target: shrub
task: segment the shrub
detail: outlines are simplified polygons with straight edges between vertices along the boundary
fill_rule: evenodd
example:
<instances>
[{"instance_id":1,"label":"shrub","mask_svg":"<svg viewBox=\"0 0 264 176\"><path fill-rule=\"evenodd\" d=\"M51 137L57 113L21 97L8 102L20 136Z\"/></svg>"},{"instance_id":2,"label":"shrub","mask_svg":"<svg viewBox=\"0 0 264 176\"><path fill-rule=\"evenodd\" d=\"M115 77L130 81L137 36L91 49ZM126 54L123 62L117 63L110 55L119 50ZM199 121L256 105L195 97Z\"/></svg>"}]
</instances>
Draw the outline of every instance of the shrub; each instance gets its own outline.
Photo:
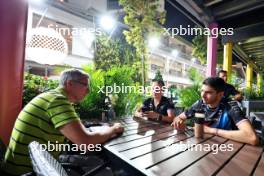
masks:
<instances>
[{"instance_id":1,"label":"shrub","mask_svg":"<svg viewBox=\"0 0 264 176\"><path fill-rule=\"evenodd\" d=\"M83 67L85 72L89 73L91 80L91 84L90 91L89 95L85 97L84 101L80 103L74 105L77 113L79 114L80 118L101 118L101 114L103 110L105 105L104 101L106 96L112 97L112 104L117 116L120 117L126 115L131 115L137 105L143 101L143 96L137 92L139 89L139 83L134 81L134 78L137 73L136 69L137 68L125 65L119 67L114 65L110 70L106 71L99 69L96 71L92 65L87 65ZM24 86L23 97L23 107L32 99L39 94L45 91L56 88L58 85L58 80L45 80L43 77L26 73L25 74ZM123 86L136 86L136 92L124 93L125 92L114 93L106 95L106 94L100 91L100 88L107 86L115 86L113 85L122 87Z\"/></svg>"},{"instance_id":2,"label":"shrub","mask_svg":"<svg viewBox=\"0 0 264 176\"><path fill-rule=\"evenodd\" d=\"M196 84L189 87L185 88L184 88L179 91L179 103L182 107L187 108L188 108L194 103L198 100L200 99L200 85Z\"/></svg>"},{"instance_id":3,"label":"shrub","mask_svg":"<svg viewBox=\"0 0 264 176\"><path fill-rule=\"evenodd\" d=\"M179 103L182 107L187 108L188 108L194 103L201 98L200 95L200 89L203 78L204 79L203 77L197 69L193 68L192 68L188 70L188 75L189 79L194 83L192 85L186 88L183 88L179 90Z\"/></svg>"},{"instance_id":4,"label":"shrub","mask_svg":"<svg viewBox=\"0 0 264 176\"><path fill-rule=\"evenodd\" d=\"M263 100L264 98L264 94L262 92L258 92L253 90L245 90L244 92L245 100Z\"/></svg>"},{"instance_id":5,"label":"shrub","mask_svg":"<svg viewBox=\"0 0 264 176\"><path fill-rule=\"evenodd\" d=\"M48 90L56 88L58 85L58 81L54 80L47 80L43 77L35 75L25 72L24 79L23 97L22 100L23 107L28 103L36 96L41 93Z\"/></svg>"},{"instance_id":6,"label":"shrub","mask_svg":"<svg viewBox=\"0 0 264 176\"><path fill-rule=\"evenodd\" d=\"M143 97L140 93L134 92L126 93L122 92L107 94L105 92L105 86L112 86L110 87L119 86L119 87L126 86L133 86L137 87L136 90L138 90L139 83L135 82L132 78L136 74L136 70L132 67L125 65L119 67L114 65L110 70L106 71L100 69L96 70L90 65L85 65L84 70L90 75L91 79L91 89L90 93L84 100L80 105L82 110L81 114L94 115L98 117L100 116L102 111L103 111L105 98L107 96L112 96L112 103L117 116L120 117L126 115L131 115L132 111L134 111L136 105L140 102L142 102ZM99 90L104 86L103 92Z\"/></svg>"}]
</instances>

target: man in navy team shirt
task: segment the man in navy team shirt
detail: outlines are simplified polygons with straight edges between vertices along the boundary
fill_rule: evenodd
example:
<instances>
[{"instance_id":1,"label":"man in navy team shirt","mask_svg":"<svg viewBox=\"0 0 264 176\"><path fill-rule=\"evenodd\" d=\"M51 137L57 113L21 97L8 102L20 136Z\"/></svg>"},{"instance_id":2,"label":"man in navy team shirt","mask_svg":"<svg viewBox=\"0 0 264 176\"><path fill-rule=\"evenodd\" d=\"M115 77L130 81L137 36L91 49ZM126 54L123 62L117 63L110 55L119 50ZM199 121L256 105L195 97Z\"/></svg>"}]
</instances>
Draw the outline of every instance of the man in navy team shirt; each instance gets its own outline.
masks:
<instances>
[{"instance_id":1,"label":"man in navy team shirt","mask_svg":"<svg viewBox=\"0 0 264 176\"><path fill-rule=\"evenodd\" d=\"M204 80L201 90L201 95L202 99L194 103L191 108L174 118L174 120L172 124L176 129L180 129L184 128L184 122L186 119L194 117L194 112L202 110L205 114L205 119L204 132L215 135L245 143L253 145L258 145L259 141L249 121L239 107L236 101L230 101L228 102L223 100L223 97L225 89L225 84L224 80L218 77L211 77Z\"/></svg>"}]
</instances>

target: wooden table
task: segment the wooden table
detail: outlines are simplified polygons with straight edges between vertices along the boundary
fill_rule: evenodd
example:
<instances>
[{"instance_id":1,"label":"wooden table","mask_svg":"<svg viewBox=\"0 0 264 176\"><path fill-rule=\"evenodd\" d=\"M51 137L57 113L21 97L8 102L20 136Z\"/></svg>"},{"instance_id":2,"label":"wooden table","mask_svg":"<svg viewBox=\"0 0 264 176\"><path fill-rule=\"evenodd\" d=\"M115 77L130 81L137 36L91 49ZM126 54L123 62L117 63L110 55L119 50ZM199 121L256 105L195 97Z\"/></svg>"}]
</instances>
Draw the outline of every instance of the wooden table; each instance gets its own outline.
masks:
<instances>
[{"instance_id":1,"label":"wooden table","mask_svg":"<svg viewBox=\"0 0 264 176\"><path fill-rule=\"evenodd\" d=\"M131 175L152 175L156 176L179 175L199 175L203 176L208 175L255 175L263 175L264 171L264 156L262 147L256 147L215 136L206 134L203 139L194 138L192 130L188 130L184 133L179 134L168 124L161 124L157 122L134 118L127 118L122 120L122 122L125 127L125 132L119 137L111 141L104 145L105 154L115 167L123 168Z\"/></svg>"}]
</instances>

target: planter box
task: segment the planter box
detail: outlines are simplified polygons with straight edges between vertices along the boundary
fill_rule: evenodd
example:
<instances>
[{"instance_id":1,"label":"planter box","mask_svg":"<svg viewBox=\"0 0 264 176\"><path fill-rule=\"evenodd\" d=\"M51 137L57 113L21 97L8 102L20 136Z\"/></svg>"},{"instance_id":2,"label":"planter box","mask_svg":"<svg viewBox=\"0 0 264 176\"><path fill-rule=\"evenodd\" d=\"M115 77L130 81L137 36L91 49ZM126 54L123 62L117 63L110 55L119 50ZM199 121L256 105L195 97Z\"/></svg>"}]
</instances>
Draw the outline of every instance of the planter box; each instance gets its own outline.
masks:
<instances>
[{"instance_id":1,"label":"planter box","mask_svg":"<svg viewBox=\"0 0 264 176\"><path fill-rule=\"evenodd\" d=\"M246 116L248 117L250 116L250 112L264 112L264 101L262 100L250 100L248 101L242 101L242 105L244 109L245 107L246 111Z\"/></svg>"}]
</instances>

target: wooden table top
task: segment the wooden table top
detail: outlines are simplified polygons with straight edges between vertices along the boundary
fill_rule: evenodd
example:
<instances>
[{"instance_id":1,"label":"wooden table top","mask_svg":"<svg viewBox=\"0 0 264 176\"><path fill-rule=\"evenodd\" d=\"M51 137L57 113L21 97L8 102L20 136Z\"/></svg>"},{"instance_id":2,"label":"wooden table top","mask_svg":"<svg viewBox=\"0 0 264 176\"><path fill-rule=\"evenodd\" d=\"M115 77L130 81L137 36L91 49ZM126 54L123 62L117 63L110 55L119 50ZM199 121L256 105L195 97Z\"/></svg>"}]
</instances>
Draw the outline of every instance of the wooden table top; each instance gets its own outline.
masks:
<instances>
[{"instance_id":1,"label":"wooden table top","mask_svg":"<svg viewBox=\"0 0 264 176\"><path fill-rule=\"evenodd\" d=\"M148 175L153 176L184 175L199 175L203 176L208 175L232 175L236 174L243 175L263 175L264 171L264 161L263 148L259 146L257 147L229 140L216 136L205 134L204 138L202 139L195 138L192 130L187 130L186 132L178 134L169 124L162 124L157 122L136 118L126 118L121 121L125 127L124 133L119 137L110 141L103 146L110 160L120 167L124 167L128 168L131 175Z\"/></svg>"}]
</instances>

